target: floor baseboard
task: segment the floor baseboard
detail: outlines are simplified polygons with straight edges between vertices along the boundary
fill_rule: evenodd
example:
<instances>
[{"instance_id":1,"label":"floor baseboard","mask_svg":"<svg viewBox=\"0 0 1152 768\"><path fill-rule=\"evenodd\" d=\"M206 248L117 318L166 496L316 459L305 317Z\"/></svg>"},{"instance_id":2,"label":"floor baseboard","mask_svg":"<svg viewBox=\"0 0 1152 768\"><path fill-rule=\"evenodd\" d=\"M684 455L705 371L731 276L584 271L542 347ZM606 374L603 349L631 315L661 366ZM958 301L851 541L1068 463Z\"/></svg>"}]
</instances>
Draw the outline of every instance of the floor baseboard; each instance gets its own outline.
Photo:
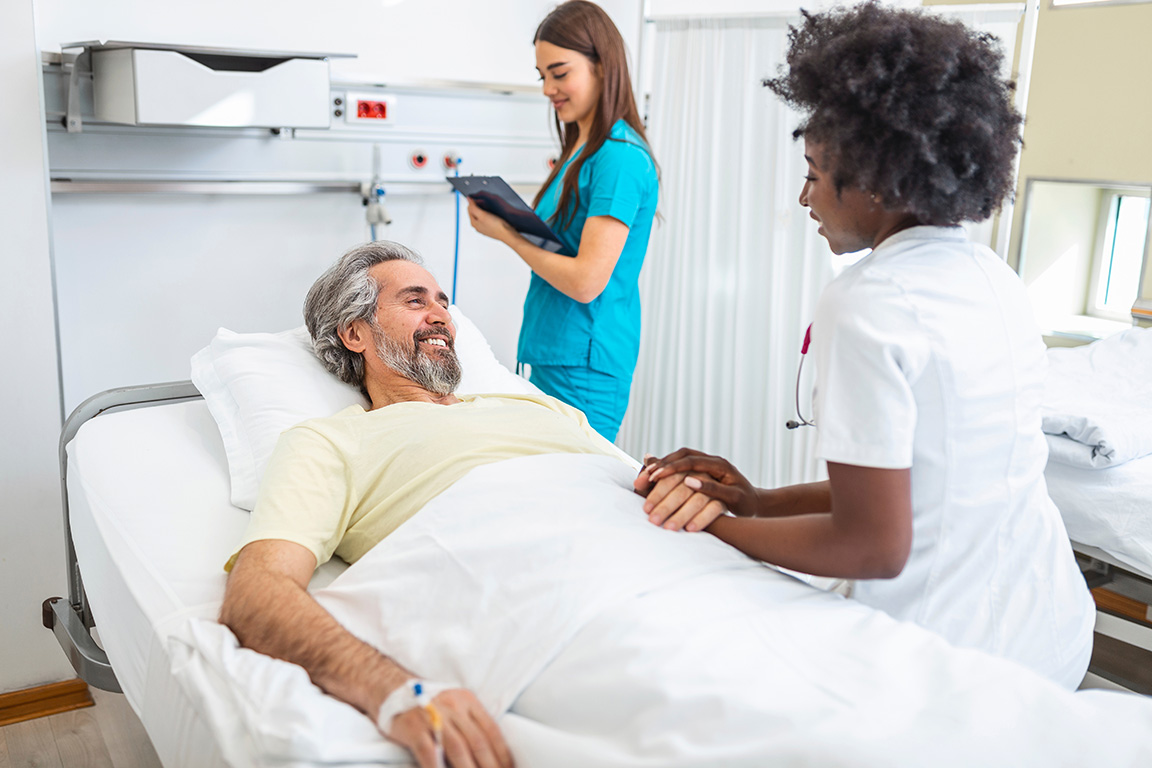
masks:
<instances>
[{"instance_id":1,"label":"floor baseboard","mask_svg":"<svg viewBox=\"0 0 1152 768\"><path fill-rule=\"evenodd\" d=\"M82 680L74 679L7 693L0 695L0 727L14 723L86 707L92 706L94 702L86 684Z\"/></svg>"}]
</instances>

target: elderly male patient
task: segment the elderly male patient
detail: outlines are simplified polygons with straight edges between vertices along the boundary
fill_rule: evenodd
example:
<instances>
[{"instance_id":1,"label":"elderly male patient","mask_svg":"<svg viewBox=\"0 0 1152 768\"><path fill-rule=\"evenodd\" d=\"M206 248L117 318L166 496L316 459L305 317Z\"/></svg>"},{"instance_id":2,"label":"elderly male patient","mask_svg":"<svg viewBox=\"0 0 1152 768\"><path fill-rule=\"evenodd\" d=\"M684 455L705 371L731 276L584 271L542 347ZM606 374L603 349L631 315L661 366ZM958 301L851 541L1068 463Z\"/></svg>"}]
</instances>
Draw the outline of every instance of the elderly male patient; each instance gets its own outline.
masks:
<instances>
[{"instance_id":1,"label":"elderly male patient","mask_svg":"<svg viewBox=\"0 0 1152 768\"><path fill-rule=\"evenodd\" d=\"M350 250L314 283L305 302L305 318L317 355L337 377L360 386L372 404L369 412L355 405L331 417L308 421L283 433L269 464L245 539L232 559L221 619L246 647L301 665L320 688L366 713L386 736L410 749L421 766L435 766L439 748L452 766L510 766L513 760L496 724L470 691L459 689L415 691L419 670L407 670L345 630L305 590L315 569L334 555L352 563L475 466L516 457L552 453L621 454L591 428L581 412L547 396L454 396L461 374L447 297L413 251L394 243L376 242Z\"/></svg>"}]
</instances>

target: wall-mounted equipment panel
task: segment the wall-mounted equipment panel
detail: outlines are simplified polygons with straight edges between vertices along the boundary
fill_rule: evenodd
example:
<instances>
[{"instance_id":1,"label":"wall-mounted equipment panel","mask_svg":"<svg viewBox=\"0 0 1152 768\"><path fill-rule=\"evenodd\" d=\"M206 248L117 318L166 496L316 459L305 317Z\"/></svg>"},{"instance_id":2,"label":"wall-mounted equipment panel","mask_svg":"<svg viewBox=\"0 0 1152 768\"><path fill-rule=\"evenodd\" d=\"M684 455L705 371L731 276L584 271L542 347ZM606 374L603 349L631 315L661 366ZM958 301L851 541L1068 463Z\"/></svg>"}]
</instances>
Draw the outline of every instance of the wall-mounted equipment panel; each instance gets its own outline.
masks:
<instances>
[{"instance_id":1,"label":"wall-mounted equipment panel","mask_svg":"<svg viewBox=\"0 0 1152 768\"><path fill-rule=\"evenodd\" d=\"M390 86L364 82L331 82L324 100L327 123L320 129L134 125L112 123L95 115L95 81L89 69L74 59L58 62L48 58L43 71L50 169L54 192L125 191L125 183L157 193L158 185L173 184L167 191L194 192L201 184L230 185L237 191L257 192L251 183L278 185L272 193L281 194L297 185L326 185L358 194L362 183L374 181L387 185L390 197L402 192L451 195L445 176L455 173L458 160L461 174L500 175L514 186L530 188L529 197L549 173L548 159L557 156L557 141L552 135L551 107L535 88L493 84L441 84ZM345 114L362 108L367 112L378 111L383 116L349 120Z\"/></svg>"},{"instance_id":2,"label":"wall-mounted equipment panel","mask_svg":"<svg viewBox=\"0 0 1152 768\"><path fill-rule=\"evenodd\" d=\"M96 120L131 125L217 127L326 128L330 125L329 93L330 89L329 58L339 54L293 53L181 47L163 48L154 45L112 42L104 43L78 43L66 47L83 47L91 53L94 111Z\"/></svg>"}]
</instances>

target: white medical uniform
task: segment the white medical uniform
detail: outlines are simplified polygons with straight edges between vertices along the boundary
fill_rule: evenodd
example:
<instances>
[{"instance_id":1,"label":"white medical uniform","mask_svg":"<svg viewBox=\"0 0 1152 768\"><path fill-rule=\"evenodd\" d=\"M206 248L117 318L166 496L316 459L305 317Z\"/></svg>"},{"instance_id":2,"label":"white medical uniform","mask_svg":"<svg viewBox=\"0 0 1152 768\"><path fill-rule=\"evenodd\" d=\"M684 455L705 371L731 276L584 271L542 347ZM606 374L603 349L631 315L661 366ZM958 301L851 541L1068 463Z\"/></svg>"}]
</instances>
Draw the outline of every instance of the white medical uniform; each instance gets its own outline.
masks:
<instances>
[{"instance_id":1,"label":"white medical uniform","mask_svg":"<svg viewBox=\"0 0 1152 768\"><path fill-rule=\"evenodd\" d=\"M911 468L913 542L908 562L897 578L858 581L853 596L860 601L936 631L956 645L979 648L1015 660L1070 688L1080 684L1091 653L1094 605L1073 556L1063 523L1048 494L1043 474L1047 456L1039 408L1047 356L1021 280L991 249L968 242L961 228L917 227L899 232L834 280L821 296L812 325L812 348L818 362L814 410L819 436L819 456L829 462L880 468Z\"/></svg>"}]
</instances>

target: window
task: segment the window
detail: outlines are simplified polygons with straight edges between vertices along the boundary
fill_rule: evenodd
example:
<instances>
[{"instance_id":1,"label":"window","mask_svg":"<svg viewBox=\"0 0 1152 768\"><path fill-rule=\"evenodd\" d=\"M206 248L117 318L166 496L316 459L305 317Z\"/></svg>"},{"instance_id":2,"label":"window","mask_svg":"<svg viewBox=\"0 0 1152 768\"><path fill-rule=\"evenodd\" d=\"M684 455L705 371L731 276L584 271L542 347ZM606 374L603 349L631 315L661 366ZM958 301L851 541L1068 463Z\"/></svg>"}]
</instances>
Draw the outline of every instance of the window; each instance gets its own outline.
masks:
<instances>
[{"instance_id":1,"label":"window","mask_svg":"<svg viewBox=\"0 0 1152 768\"><path fill-rule=\"evenodd\" d=\"M1131 326L1133 306L1152 298L1147 291L1141 293L1141 276L1149 256L1150 186L1051 179L1029 179L1026 186L1018 270L1025 283L1038 323L1048 336L1089 340L1106 336Z\"/></svg>"},{"instance_id":2,"label":"window","mask_svg":"<svg viewBox=\"0 0 1152 768\"><path fill-rule=\"evenodd\" d=\"M1105 195L1098 229L1100 233L1098 250L1095 254L1087 314L1110 319L1125 320L1130 316L1131 309L1139 294L1139 284L1147 237L1150 207L1148 193L1114 193Z\"/></svg>"}]
</instances>

